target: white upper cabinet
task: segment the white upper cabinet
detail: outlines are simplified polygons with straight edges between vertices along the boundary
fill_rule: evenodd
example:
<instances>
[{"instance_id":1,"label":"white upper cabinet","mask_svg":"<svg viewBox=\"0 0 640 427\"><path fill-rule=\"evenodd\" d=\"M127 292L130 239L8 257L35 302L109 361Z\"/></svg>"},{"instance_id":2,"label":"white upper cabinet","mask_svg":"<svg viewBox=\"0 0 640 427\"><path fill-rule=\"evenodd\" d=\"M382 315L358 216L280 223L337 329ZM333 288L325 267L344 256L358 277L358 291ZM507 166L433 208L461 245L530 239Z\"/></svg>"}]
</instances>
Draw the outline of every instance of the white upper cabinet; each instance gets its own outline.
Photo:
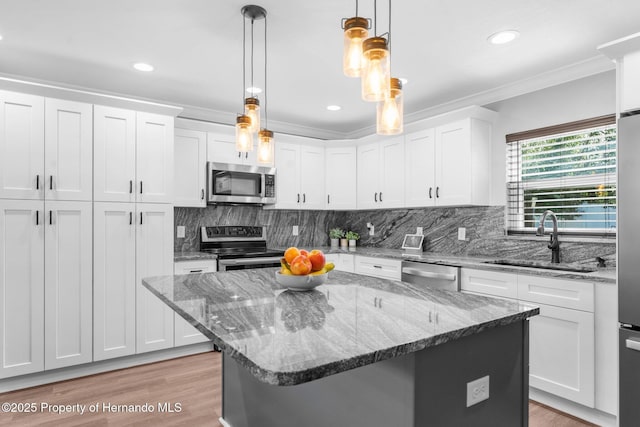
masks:
<instances>
[{"instance_id":1,"label":"white upper cabinet","mask_svg":"<svg viewBox=\"0 0 640 427\"><path fill-rule=\"evenodd\" d=\"M45 103L45 173L44 180L45 198L49 200L92 201L93 157L93 108L91 104L46 98Z\"/></svg>"},{"instance_id":2,"label":"white upper cabinet","mask_svg":"<svg viewBox=\"0 0 640 427\"><path fill-rule=\"evenodd\" d=\"M275 164L277 170L276 185L276 192L277 202L274 208L287 209L323 209L325 205L324 177L325 169L324 147L310 146L292 143L281 143L276 143Z\"/></svg>"},{"instance_id":3,"label":"white upper cabinet","mask_svg":"<svg viewBox=\"0 0 640 427\"><path fill-rule=\"evenodd\" d=\"M185 207L206 207L206 167L207 133L200 131L181 129L175 129L174 162L174 205Z\"/></svg>"},{"instance_id":4,"label":"white upper cabinet","mask_svg":"<svg viewBox=\"0 0 640 427\"><path fill-rule=\"evenodd\" d=\"M136 148L135 144L136 132L136 115L135 111L95 105L94 110L94 201L135 202L136 178Z\"/></svg>"},{"instance_id":5,"label":"white upper cabinet","mask_svg":"<svg viewBox=\"0 0 640 427\"><path fill-rule=\"evenodd\" d=\"M357 209L372 209L402 207L404 203L405 160L404 155L404 136L394 137L394 138L359 146L357 150Z\"/></svg>"},{"instance_id":6,"label":"white upper cabinet","mask_svg":"<svg viewBox=\"0 0 640 427\"><path fill-rule=\"evenodd\" d=\"M0 91L0 198L29 199L42 199L44 192L44 98L36 96L3 91Z\"/></svg>"},{"instance_id":7,"label":"white upper cabinet","mask_svg":"<svg viewBox=\"0 0 640 427\"><path fill-rule=\"evenodd\" d=\"M640 109L640 51L636 51L625 55L623 60L620 65L621 69L620 76L621 80L620 87L620 107L621 111L634 111Z\"/></svg>"},{"instance_id":8,"label":"white upper cabinet","mask_svg":"<svg viewBox=\"0 0 640 427\"><path fill-rule=\"evenodd\" d=\"M347 146L343 147L330 147L325 149L325 179L327 199L326 204L327 209L336 210L356 209L356 205L357 185L356 186L357 174L356 166L357 162L357 151L355 146Z\"/></svg>"},{"instance_id":9,"label":"white upper cabinet","mask_svg":"<svg viewBox=\"0 0 640 427\"><path fill-rule=\"evenodd\" d=\"M173 117L102 106L94 106L94 200L99 201L173 203L173 170L174 166L173 155Z\"/></svg>"},{"instance_id":10,"label":"white upper cabinet","mask_svg":"<svg viewBox=\"0 0 640 427\"><path fill-rule=\"evenodd\" d=\"M490 202L490 152L491 124L471 117L434 128L413 133L407 136L406 159L406 207L470 205L484 205Z\"/></svg>"},{"instance_id":11,"label":"white upper cabinet","mask_svg":"<svg viewBox=\"0 0 640 427\"><path fill-rule=\"evenodd\" d=\"M92 202L56 201L46 201L45 206L45 333L45 369L50 370L78 364L91 362L93 358L92 337L93 308L92 281Z\"/></svg>"},{"instance_id":12,"label":"white upper cabinet","mask_svg":"<svg viewBox=\"0 0 640 427\"><path fill-rule=\"evenodd\" d=\"M0 200L0 296L0 378L4 378L37 372L44 370L44 239L43 202L28 200Z\"/></svg>"}]
</instances>

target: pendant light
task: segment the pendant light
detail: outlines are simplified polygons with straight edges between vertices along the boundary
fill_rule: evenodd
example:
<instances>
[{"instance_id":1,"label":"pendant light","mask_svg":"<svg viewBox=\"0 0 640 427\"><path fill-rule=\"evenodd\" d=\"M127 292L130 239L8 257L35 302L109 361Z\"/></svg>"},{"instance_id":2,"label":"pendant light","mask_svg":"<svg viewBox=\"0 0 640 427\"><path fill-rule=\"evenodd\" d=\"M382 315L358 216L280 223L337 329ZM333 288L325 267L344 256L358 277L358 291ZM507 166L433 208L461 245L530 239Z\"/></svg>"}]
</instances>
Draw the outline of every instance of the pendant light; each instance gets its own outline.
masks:
<instances>
[{"instance_id":1,"label":"pendant light","mask_svg":"<svg viewBox=\"0 0 640 427\"><path fill-rule=\"evenodd\" d=\"M374 0L374 36L363 41L363 63L361 75L361 87L363 100L374 102L383 101L389 90L390 68L390 61L388 48L386 39L375 35L377 28L377 2Z\"/></svg>"},{"instance_id":2,"label":"pendant light","mask_svg":"<svg viewBox=\"0 0 640 427\"><path fill-rule=\"evenodd\" d=\"M343 19L342 26L344 32L343 73L349 77L360 77L363 63L362 53L362 46L363 42L368 36L368 30L370 27L370 20L358 16L358 0L356 0L356 16L351 18Z\"/></svg>"},{"instance_id":3,"label":"pendant light","mask_svg":"<svg viewBox=\"0 0 640 427\"><path fill-rule=\"evenodd\" d=\"M273 163L274 143L274 136L273 132L267 129L268 124L267 95L268 97L267 84L268 81L267 76L267 27L266 10L264 13L265 17L264 34L264 107L265 121L264 119L265 128L259 131L258 136L259 141L258 144L258 151L257 159L259 163L268 164Z\"/></svg>"},{"instance_id":4,"label":"pendant light","mask_svg":"<svg viewBox=\"0 0 640 427\"><path fill-rule=\"evenodd\" d=\"M393 135L403 133L403 107L402 82L397 78L389 78L388 91L383 101L379 101L377 106L376 129L376 133L382 135ZM391 0L389 0L388 44L390 53L391 47Z\"/></svg>"}]
</instances>

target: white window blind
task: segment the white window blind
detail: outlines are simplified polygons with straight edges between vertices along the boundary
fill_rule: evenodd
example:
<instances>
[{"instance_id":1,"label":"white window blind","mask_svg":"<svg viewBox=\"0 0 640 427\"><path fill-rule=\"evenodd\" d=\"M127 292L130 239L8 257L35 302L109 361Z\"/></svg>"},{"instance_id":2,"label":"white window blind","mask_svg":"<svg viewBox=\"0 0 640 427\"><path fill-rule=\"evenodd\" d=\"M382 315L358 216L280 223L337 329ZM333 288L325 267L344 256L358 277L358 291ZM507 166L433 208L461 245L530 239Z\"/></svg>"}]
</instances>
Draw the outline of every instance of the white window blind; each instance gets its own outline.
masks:
<instances>
[{"instance_id":1,"label":"white window blind","mask_svg":"<svg viewBox=\"0 0 640 427\"><path fill-rule=\"evenodd\" d=\"M615 235L616 227L616 158L617 136L614 116L606 116L608 120L590 120L507 136L507 230L509 234L535 232L543 211L550 210L556 214L559 228L563 233L586 235ZM550 219L544 227L551 227ZM562 132L553 134L554 129Z\"/></svg>"}]
</instances>

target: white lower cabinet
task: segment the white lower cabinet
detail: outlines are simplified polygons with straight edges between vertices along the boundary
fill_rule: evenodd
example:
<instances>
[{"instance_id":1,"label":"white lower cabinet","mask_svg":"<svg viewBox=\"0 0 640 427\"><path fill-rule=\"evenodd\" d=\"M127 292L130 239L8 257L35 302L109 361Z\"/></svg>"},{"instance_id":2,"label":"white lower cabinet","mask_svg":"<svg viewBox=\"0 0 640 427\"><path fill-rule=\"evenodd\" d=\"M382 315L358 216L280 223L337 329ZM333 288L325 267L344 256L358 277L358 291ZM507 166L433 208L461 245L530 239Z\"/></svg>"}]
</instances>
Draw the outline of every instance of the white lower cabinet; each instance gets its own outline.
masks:
<instances>
[{"instance_id":1,"label":"white lower cabinet","mask_svg":"<svg viewBox=\"0 0 640 427\"><path fill-rule=\"evenodd\" d=\"M355 273L382 278L394 280L401 280L401 260L389 259L373 257L359 256L355 256Z\"/></svg>"},{"instance_id":2,"label":"white lower cabinet","mask_svg":"<svg viewBox=\"0 0 640 427\"><path fill-rule=\"evenodd\" d=\"M529 385L592 408L594 407L595 392L594 355L595 350L594 337L594 313L540 304L536 304L540 306L540 315L530 318L530 368Z\"/></svg>"},{"instance_id":3,"label":"white lower cabinet","mask_svg":"<svg viewBox=\"0 0 640 427\"><path fill-rule=\"evenodd\" d=\"M175 347L179 346L209 341L210 340L192 325L175 312L174 317L175 326L174 339ZM215 260L199 260L197 261L188 261L176 262L174 265L174 274L178 275L183 274L198 274L217 271L217 264ZM201 301L194 301L194 307L202 307Z\"/></svg>"},{"instance_id":4,"label":"white lower cabinet","mask_svg":"<svg viewBox=\"0 0 640 427\"><path fill-rule=\"evenodd\" d=\"M0 293L1 297L0 302L0 379L42 371L44 367L44 243L43 202L22 200L0 200Z\"/></svg>"},{"instance_id":5,"label":"white lower cabinet","mask_svg":"<svg viewBox=\"0 0 640 427\"><path fill-rule=\"evenodd\" d=\"M138 204L136 206L136 342L136 352L139 353L173 347L174 343L174 311L142 284L142 279L147 277L173 274L173 206L164 204Z\"/></svg>"},{"instance_id":6,"label":"white lower cabinet","mask_svg":"<svg viewBox=\"0 0 640 427\"><path fill-rule=\"evenodd\" d=\"M92 202L76 202L46 201L45 206L45 263L44 267L45 275L44 289L45 293L45 369L50 370L93 361L92 344L92 321L93 317L92 302Z\"/></svg>"},{"instance_id":7,"label":"white lower cabinet","mask_svg":"<svg viewBox=\"0 0 640 427\"><path fill-rule=\"evenodd\" d=\"M93 333L95 361L135 354L136 314L136 261L135 240L136 236L135 221L135 205L130 203L103 202L94 204L94 329Z\"/></svg>"},{"instance_id":8,"label":"white lower cabinet","mask_svg":"<svg viewBox=\"0 0 640 427\"><path fill-rule=\"evenodd\" d=\"M355 270L355 255L351 254L341 253L331 253L325 255L326 262L332 262L335 266L335 270L349 272L353 273Z\"/></svg>"}]
</instances>

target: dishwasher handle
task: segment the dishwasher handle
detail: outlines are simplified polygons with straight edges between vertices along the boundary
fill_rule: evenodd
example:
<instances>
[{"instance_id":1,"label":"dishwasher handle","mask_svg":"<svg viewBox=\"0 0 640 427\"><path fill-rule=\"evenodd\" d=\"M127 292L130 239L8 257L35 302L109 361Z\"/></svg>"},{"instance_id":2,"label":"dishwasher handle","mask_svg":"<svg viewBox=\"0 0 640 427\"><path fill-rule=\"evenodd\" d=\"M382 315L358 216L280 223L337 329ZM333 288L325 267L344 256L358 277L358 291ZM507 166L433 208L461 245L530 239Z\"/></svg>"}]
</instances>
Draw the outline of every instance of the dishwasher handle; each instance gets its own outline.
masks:
<instances>
[{"instance_id":1,"label":"dishwasher handle","mask_svg":"<svg viewBox=\"0 0 640 427\"><path fill-rule=\"evenodd\" d=\"M415 268L407 267L402 267L402 273L408 274L421 277L428 278L445 280L452 281L456 281L458 277L454 274L447 274L430 272Z\"/></svg>"}]
</instances>

